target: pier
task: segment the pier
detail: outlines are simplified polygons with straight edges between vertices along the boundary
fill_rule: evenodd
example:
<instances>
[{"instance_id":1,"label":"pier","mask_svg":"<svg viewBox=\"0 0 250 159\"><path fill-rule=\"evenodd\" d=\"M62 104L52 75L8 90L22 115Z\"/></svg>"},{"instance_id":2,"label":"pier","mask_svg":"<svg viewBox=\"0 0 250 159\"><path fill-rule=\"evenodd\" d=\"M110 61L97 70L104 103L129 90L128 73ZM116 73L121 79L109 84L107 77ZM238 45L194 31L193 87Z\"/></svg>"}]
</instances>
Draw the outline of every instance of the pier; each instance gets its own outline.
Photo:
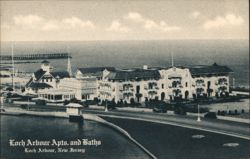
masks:
<instances>
[{"instance_id":1,"label":"pier","mask_svg":"<svg viewBox=\"0 0 250 159\"><path fill-rule=\"evenodd\" d=\"M73 58L68 54L70 53L48 53L44 54L31 54L19 55L15 55L13 56L13 60L17 61L22 60L38 60L43 59L41 60L50 59L62 59ZM8 61L12 60L12 56L10 55L1 55L0 58L1 61Z\"/></svg>"}]
</instances>

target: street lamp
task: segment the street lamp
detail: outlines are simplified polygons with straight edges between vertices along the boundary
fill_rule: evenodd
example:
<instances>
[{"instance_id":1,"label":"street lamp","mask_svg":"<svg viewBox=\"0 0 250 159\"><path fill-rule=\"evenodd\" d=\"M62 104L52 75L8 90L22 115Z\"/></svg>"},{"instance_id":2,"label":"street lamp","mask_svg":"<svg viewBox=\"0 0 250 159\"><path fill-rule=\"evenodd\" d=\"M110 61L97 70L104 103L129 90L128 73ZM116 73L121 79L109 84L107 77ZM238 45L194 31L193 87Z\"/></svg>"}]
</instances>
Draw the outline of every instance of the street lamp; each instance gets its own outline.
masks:
<instances>
[{"instance_id":1,"label":"street lamp","mask_svg":"<svg viewBox=\"0 0 250 159\"><path fill-rule=\"evenodd\" d=\"M198 108L197 121L200 122L201 120L200 115L200 111L199 102L198 104Z\"/></svg>"},{"instance_id":2,"label":"street lamp","mask_svg":"<svg viewBox=\"0 0 250 159\"><path fill-rule=\"evenodd\" d=\"M29 97L28 97L27 110L29 111L30 102L29 101Z\"/></svg>"},{"instance_id":3,"label":"street lamp","mask_svg":"<svg viewBox=\"0 0 250 159\"><path fill-rule=\"evenodd\" d=\"M105 112L109 112L108 111L107 99L107 95L106 94L106 99L105 108Z\"/></svg>"}]
</instances>

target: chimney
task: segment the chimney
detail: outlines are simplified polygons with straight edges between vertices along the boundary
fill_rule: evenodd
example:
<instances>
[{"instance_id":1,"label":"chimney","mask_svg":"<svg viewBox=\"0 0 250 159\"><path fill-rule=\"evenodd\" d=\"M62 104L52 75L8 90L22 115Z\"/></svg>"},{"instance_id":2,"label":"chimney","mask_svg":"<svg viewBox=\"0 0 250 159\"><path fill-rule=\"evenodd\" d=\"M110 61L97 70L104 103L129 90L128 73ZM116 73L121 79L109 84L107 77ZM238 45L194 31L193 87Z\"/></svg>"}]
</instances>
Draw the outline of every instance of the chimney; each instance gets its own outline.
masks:
<instances>
[{"instance_id":1,"label":"chimney","mask_svg":"<svg viewBox=\"0 0 250 159\"><path fill-rule=\"evenodd\" d=\"M148 66L147 65L143 65L143 69L146 70L148 69Z\"/></svg>"}]
</instances>

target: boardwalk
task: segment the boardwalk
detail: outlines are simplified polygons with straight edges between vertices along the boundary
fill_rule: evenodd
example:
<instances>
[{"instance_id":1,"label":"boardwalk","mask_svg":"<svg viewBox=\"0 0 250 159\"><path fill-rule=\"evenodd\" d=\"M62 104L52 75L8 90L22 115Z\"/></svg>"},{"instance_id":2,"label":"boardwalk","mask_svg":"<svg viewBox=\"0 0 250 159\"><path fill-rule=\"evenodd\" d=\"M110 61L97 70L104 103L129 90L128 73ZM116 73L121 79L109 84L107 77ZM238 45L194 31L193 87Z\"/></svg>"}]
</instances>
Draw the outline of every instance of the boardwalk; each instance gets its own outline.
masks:
<instances>
[{"instance_id":1,"label":"boardwalk","mask_svg":"<svg viewBox=\"0 0 250 159\"><path fill-rule=\"evenodd\" d=\"M71 58L71 56L67 53L53 53L51 54L31 54L19 55L15 55L14 58L15 61L22 60L32 60L47 59L62 59ZM2 55L1 57L0 55L0 60L7 61L12 60L12 56L8 55Z\"/></svg>"}]
</instances>

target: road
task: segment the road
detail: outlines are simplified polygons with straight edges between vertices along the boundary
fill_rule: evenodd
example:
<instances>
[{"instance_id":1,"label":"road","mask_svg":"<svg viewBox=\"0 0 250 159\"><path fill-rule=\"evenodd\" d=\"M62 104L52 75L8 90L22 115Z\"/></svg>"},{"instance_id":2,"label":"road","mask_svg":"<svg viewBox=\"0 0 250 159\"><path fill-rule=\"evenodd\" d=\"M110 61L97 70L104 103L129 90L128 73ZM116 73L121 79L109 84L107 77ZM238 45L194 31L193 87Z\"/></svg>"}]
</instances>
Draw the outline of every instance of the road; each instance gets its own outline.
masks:
<instances>
[{"instance_id":1,"label":"road","mask_svg":"<svg viewBox=\"0 0 250 159\"><path fill-rule=\"evenodd\" d=\"M106 112L103 110L91 109L87 108L83 110L86 113L90 113L98 115L101 117L108 117L125 119L129 119L145 121L164 124L177 126L181 127L194 129L217 133L236 137L245 139L250 140L250 125L246 123L235 122L223 120L213 119L201 118L202 122L197 122L197 117L184 115L176 115L165 113L138 112L120 111L114 110ZM57 106L39 106L31 105L31 110L44 111L65 111L66 109L65 107ZM5 104L5 106L10 107L15 107L19 105L9 104Z\"/></svg>"},{"instance_id":2,"label":"road","mask_svg":"<svg viewBox=\"0 0 250 159\"><path fill-rule=\"evenodd\" d=\"M140 112L123 112L113 111L105 112L101 110L84 110L84 112L96 114L102 117L109 117L116 118L129 119L146 121L164 124L173 125L188 128L202 130L217 133L233 136L250 140L250 124L235 122L222 120L201 118L202 122L197 122L197 118L192 116L173 115L169 114L152 113Z\"/></svg>"},{"instance_id":3,"label":"road","mask_svg":"<svg viewBox=\"0 0 250 159\"><path fill-rule=\"evenodd\" d=\"M194 129L190 129L177 126L155 123L137 120L125 119L118 118L102 117L106 120L124 129L136 140L153 154L156 158L161 159L249 159L250 155L250 140L234 137L226 135L199 130Z\"/></svg>"}]
</instances>

